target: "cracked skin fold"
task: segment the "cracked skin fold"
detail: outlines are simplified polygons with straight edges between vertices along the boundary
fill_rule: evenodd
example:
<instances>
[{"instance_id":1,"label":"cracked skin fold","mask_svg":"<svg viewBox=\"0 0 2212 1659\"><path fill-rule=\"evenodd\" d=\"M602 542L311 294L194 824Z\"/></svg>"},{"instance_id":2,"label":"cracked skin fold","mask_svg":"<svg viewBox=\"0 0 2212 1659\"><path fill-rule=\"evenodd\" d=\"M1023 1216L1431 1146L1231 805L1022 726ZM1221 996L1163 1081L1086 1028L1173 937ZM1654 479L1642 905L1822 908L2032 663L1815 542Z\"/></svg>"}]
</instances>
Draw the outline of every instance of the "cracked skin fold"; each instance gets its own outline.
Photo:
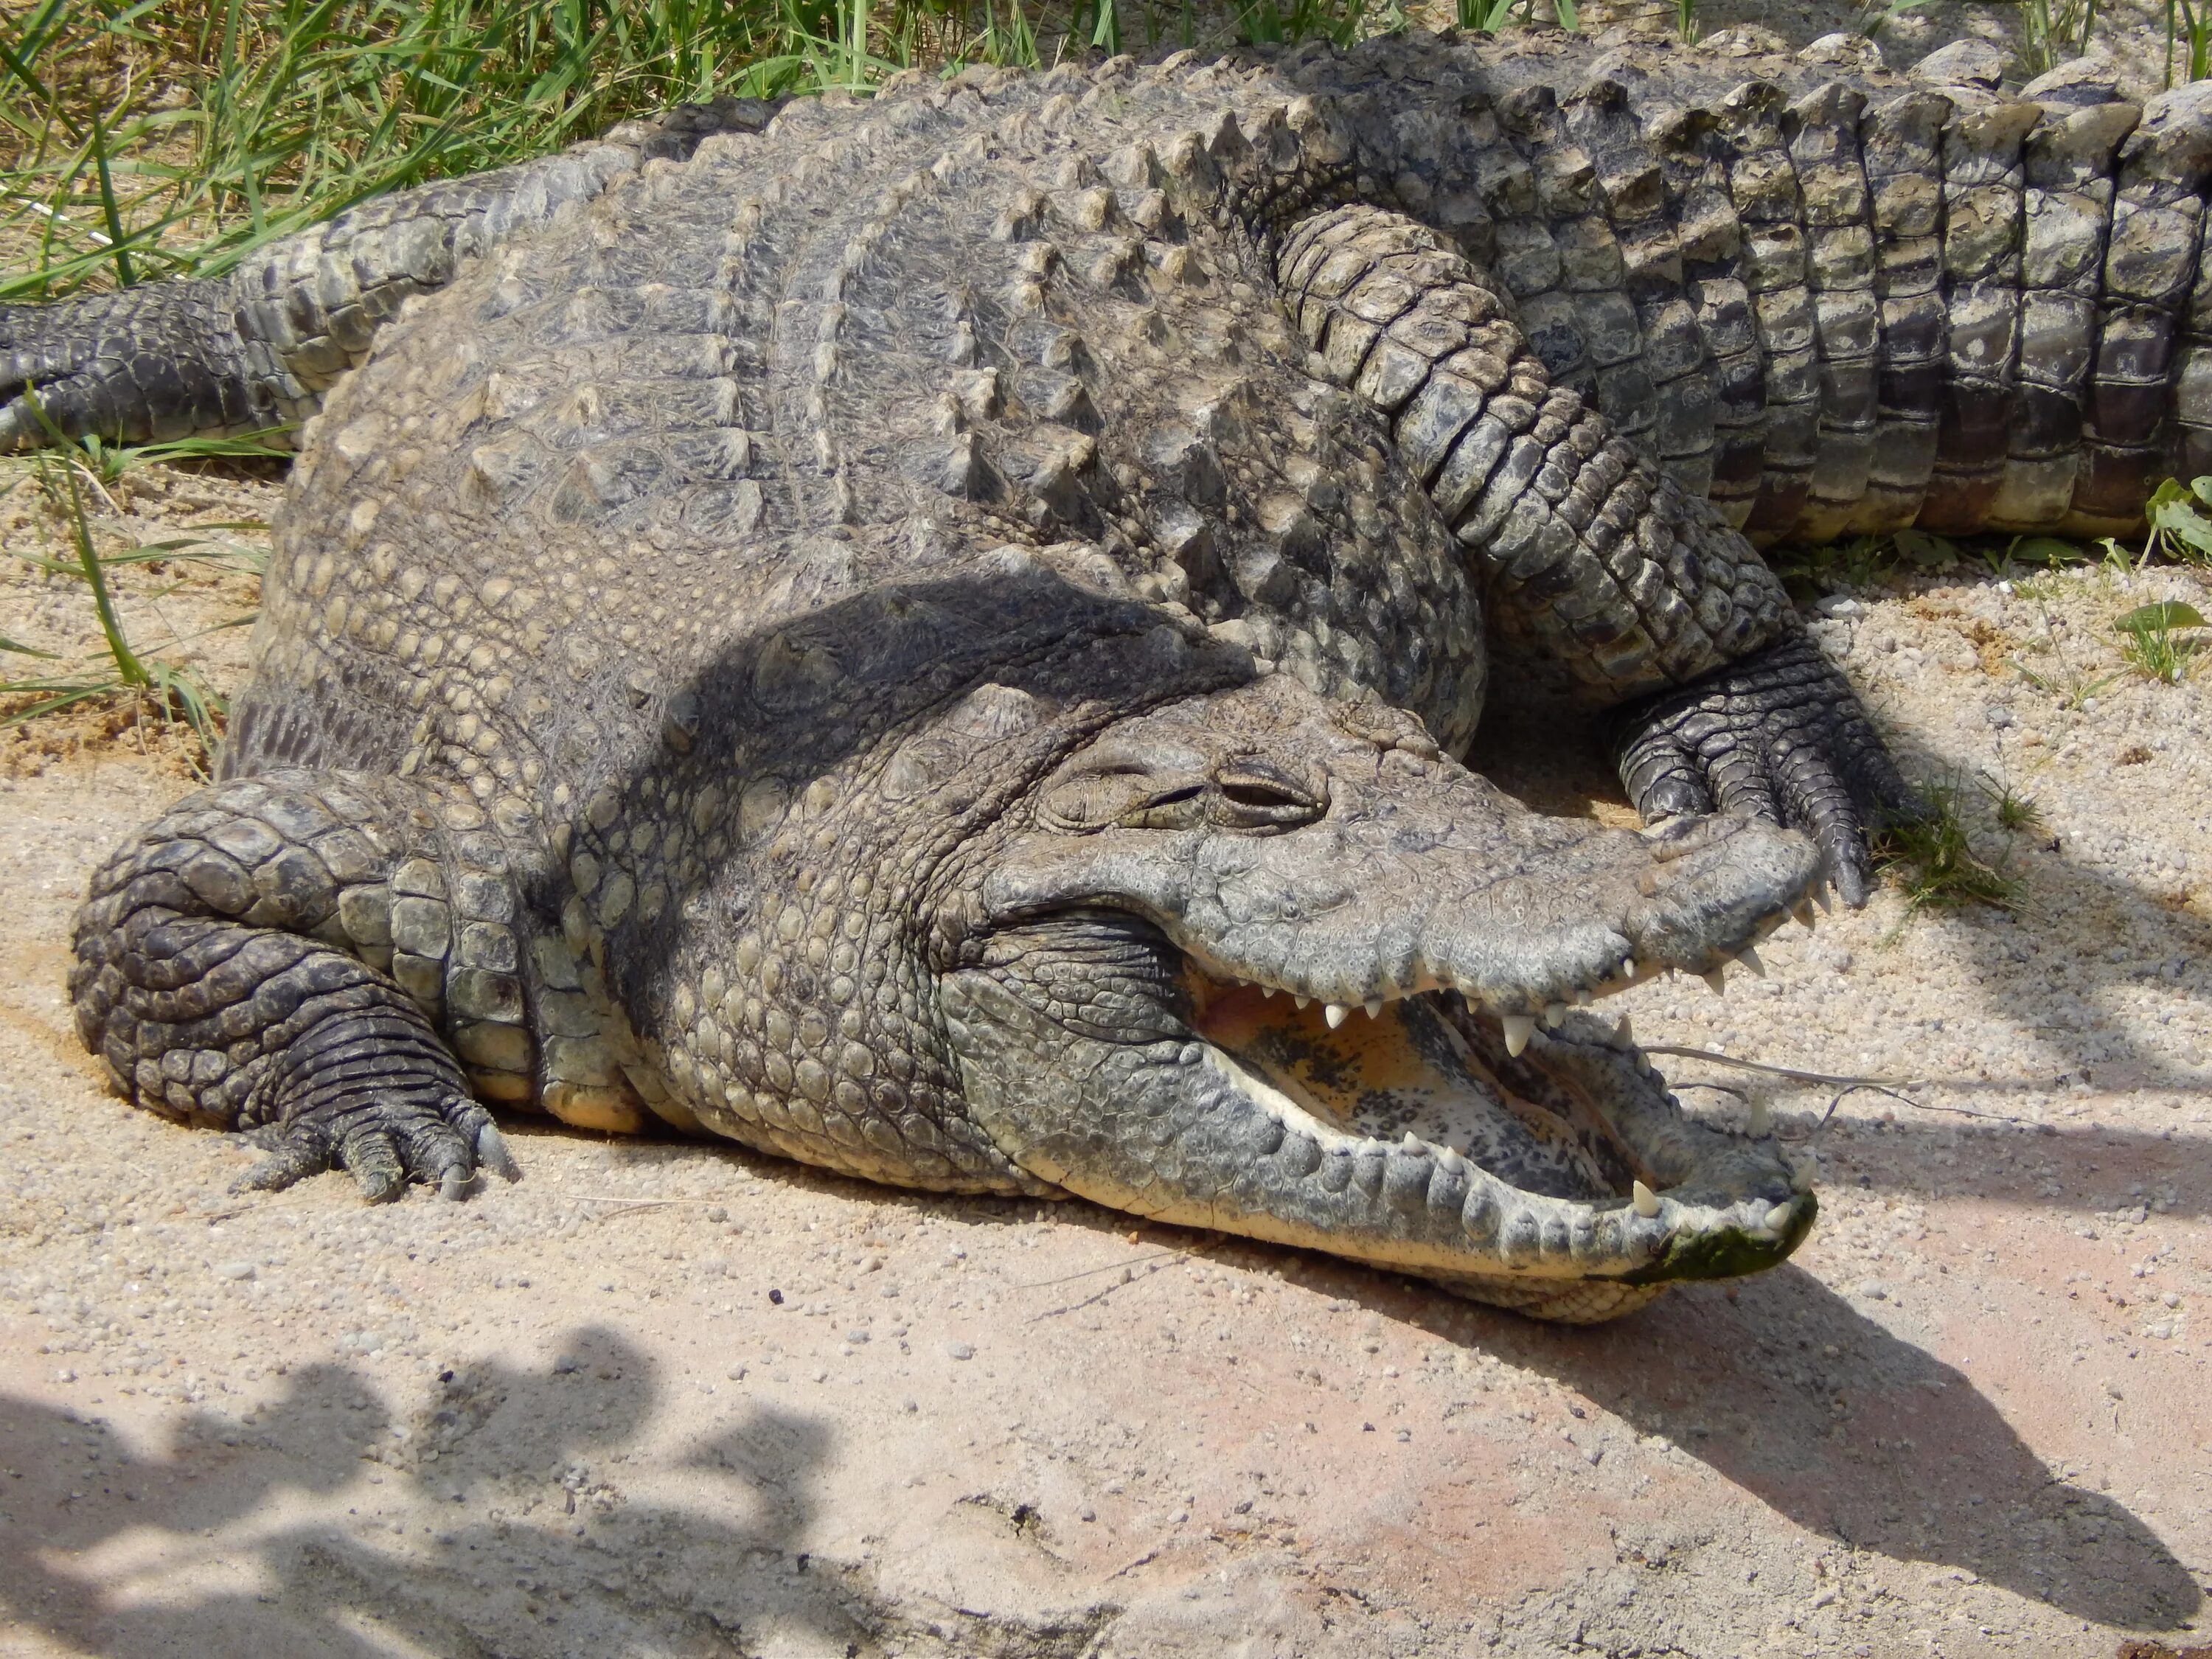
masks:
<instances>
[{"instance_id":1,"label":"cracked skin fold","mask_svg":"<svg viewBox=\"0 0 2212 1659\"><path fill-rule=\"evenodd\" d=\"M1058 1195L1337 1253L1554 1320L1609 1318L1680 1279L1750 1273L1787 1256L1816 1206L1774 1140L1689 1121L1628 1034L1589 1005L1655 971L1718 971L1830 880L1864 892L1860 824L1902 793L1864 714L1802 632L1745 532L2118 517L2168 453L2191 453L2197 198L2212 153L2196 88L2135 111L2078 74L2012 100L1964 59L1942 80L1572 43L1399 38L1354 49L897 82L874 102L695 107L552 160L371 203L226 277L0 315L9 374L79 430L234 429L319 408L306 431L222 775L114 855L79 917L72 989L83 1040L139 1105L263 1139L262 1187L340 1164L376 1199L508 1165L494 1111L628 1131L659 1120L875 1180L947 1190ZM1462 765L1494 664L1616 710L1641 833L1533 815ZM2051 426L2045 323L2064 310L2101 342L2054 391L2079 419ZM2037 251L2058 191L2099 249L2061 269Z\"/></svg>"}]
</instances>

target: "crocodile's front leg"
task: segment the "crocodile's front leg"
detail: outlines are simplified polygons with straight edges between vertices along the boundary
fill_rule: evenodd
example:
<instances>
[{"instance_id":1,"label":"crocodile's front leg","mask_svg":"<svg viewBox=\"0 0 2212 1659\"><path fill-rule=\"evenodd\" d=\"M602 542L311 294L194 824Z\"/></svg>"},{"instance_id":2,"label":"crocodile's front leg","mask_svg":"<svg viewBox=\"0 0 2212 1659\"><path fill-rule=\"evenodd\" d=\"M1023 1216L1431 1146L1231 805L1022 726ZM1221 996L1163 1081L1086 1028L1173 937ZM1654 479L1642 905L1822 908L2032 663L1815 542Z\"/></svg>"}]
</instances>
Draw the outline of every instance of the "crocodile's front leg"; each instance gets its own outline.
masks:
<instances>
[{"instance_id":1,"label":"crocodile's front leg","mask_svg":"<svg viewBox=\"0 0 2212 1659\"><path fill-rule=\"evenodd\" d=\"M386 799L397 781L300 772L219 786L186 799L108 860L78 917L70 989L82 1040L104 1059L117 1088L140 1105L172 1118L255 1133L272 1153L239 1184L275 1189L335 1164L349 1170L371 1201L395 1198L411 1178L457 1197L480 1164L514 1175L498 1132L423 1006L445 1009L447 941L426 937L442 921L442 901L414 900L435 913L394 917L393 885L410 886L406 842L424 823ZM420 981L413 994L395 974Z\"/></svg>"},{"instance_id":2,"label":"crocodile's front leg","mask_svg":"<svg viewBox=\"0 0 2212 1659\"><path fill-rule=\"evenodd\" d=\"M1849 902L1863 903L1870 886L1864 829L1906 802L1903 782L1850 687L1799 627L1784 591L1747 540L1635 448L1575 390L1555 385L1520 329L1463 258L1418 222L1383 210L1358 204L1321 212L1294 228L1275 260L1285 298L1325 375L1364 397L1388 418L1402 462L1419 477L1483 574L1496 628L1570 672L1586 701L1616 709L1622 778L1646 818L1735 806L1809 831L1821 845L1830 876Z\"/></svg>"}]
</instances>

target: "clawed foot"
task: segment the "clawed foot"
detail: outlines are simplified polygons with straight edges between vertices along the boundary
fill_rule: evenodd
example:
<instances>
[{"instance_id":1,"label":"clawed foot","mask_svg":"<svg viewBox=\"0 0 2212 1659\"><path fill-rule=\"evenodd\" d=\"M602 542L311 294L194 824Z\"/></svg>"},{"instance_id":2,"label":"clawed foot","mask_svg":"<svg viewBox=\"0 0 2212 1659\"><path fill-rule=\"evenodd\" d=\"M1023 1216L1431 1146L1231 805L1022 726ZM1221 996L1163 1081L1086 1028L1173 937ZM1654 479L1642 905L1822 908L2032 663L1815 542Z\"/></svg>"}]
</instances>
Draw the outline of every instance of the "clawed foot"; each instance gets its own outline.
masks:
<instances>
[{"instance_id":1,"label":"clawed foot","mask_svg":"<svg viewBox=\"0 0 2212 1659\"><path fill-rule=\"evenodd\" d=\"M327 1112L301 1115L252 1133L252 1139L271 1153L234 1183L234 1190L281 1190L307 1176L337 1166L352 1171L365 1200L376 1204L397 1199L410 1180L436 1187L441 1198L458 1200L480 1167L492 1170L511 1182L521 1175L491 1116L481 1105L459 1094L447 1095L428 1109L392 1095L372 1092Z\"/></svg>"},{"instance_id":2,"label":"clawed foot","mask_svg":"<svg viewBox=\"0 0 2212 1659\"><path fill-rule=\"evenodd\" d=\"M1820 848L1826 874L1847 904L1863 907L1875 885L1867 831L1917 815L1913 798L1853 690L1808 634L1796 633L1778 645L1684 688L1630 706L1615 730L1620 770L1632 800L1645 820L1733 809L1807 831Z\"/></svg>"}]
</instances>

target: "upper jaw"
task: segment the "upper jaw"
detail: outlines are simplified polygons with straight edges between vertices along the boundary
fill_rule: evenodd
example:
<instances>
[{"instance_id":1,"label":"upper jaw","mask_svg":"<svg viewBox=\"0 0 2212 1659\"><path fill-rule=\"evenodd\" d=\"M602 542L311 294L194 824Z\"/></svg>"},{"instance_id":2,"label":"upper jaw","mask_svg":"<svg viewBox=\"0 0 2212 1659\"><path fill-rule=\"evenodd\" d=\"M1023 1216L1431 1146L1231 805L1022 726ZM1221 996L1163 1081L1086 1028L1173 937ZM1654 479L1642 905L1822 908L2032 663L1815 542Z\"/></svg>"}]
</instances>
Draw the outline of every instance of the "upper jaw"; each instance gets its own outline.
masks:
<instances>
[{"instance_id":1,"label":"upper jaw","mask_svg":"<svg viewBox=\"0 0 2212 1659\"><path fill-rule=\"evenodd\" d=\"M1499 801L1486 787L1471 804L1498 812L1492 825L1453 820L1409 849L1402 826L1388 810L1259 841L1194 834L1178 846L1160 838L1096 836L993 872L981 896L994 925L1018 926L1031 916L1085 903L1124 908L1147 919L1206 975L1347 1011L1443 990L1504 1018L1511 1033L1676 969L1711 976L1738 959L1758 969L1754 945L1793 913L1805 918L1820 882L1817 850L1799 833L1737 815L1682 820L1638 833L1539 817Z\"/></svg>"}]
</instances>

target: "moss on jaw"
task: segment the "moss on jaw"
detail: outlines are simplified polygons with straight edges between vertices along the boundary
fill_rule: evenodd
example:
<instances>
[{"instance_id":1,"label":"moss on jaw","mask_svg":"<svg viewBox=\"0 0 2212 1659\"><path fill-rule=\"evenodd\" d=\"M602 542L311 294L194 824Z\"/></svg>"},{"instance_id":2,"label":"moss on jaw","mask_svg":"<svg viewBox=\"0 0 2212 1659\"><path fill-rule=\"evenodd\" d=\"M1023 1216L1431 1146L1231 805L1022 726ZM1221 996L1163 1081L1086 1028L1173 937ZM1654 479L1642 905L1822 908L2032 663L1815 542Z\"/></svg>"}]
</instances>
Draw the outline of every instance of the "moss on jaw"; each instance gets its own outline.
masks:
<instances>
[{"instance_id":1,"label":"moss on jaw","mask_svg":"<svg viewBox=\"0 0 2212 1659\"><path fill-rule=\"evenodd\" d=\"M1757 1240L1737 1230L1669 1241L1664 1253L1649 1266L1621 1277L1624 1283L1636 1285L1743 1277L1773 1267L1790 1256L1808 1234L1818 1214L1818 1199L1810 1192L1799 1194L1792 1226L1775 1240Z\"/></svg>"}]
</instances>

